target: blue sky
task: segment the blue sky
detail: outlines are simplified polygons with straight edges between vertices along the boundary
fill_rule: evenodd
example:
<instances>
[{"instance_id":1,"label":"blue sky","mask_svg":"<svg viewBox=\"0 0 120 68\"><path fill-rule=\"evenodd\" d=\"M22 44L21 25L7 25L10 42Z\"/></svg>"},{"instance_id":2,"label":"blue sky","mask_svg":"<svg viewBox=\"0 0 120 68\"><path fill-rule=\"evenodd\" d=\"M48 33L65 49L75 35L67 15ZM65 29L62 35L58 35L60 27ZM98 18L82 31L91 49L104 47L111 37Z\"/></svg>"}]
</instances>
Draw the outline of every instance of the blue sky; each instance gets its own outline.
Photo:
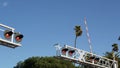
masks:
<instances>
[{"instance_id":1,"label":"blue sky","mask_svg":"<svg viewBox=\"0 0 120 68\"><path fill-rule=\"evenodd\" d=\"M62 45L67 44L73 46L75 37L74 28L76 25L80 25L82 28L83 32L82 36L77 39L77 47L84 50L89 51L89 47L86 35L86 32L84 22L84 17L88 18L87 19L88 26L91 40L93 49L93 53L101 55L107 51L111 51L111 44L116 43L120 44L120 41L117 40L120 34L120 28L119 30L120 22L120 8L119 10L120 5L120 1L118 0L114 1L110 0L0 0L0 23L13 27L18 31L25 35L24 36L22 43L22 47L19 47L15 49L7 48L9 47L0 46L0 55L1 53L0 62L0 68L13 68L13 66L15 66L17 62L22 61L28 58L28 57L37 56L54 56L55 54L55 48L52 46L56 43L60 43Z\"/></svg>"}]
</instances>

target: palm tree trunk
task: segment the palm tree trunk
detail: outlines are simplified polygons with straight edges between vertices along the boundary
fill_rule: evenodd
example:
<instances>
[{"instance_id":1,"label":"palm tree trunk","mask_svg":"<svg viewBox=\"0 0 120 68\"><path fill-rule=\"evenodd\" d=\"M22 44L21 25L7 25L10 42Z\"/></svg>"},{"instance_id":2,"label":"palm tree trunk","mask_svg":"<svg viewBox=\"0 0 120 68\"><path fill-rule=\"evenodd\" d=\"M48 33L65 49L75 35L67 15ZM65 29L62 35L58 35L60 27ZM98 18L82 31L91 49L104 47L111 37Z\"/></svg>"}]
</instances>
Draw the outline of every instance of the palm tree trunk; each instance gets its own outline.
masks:
<instances>
[{"instance_id":1,"label":"palm tree trunk","mask_svg":"<svg viewBox=\"0 0 120 68\"><path fill-rule=\"evenodd\" d=\"M75 42L74 46L76 49L76 44L77 36L75 38Z\"/></svg>"}]
</instances>

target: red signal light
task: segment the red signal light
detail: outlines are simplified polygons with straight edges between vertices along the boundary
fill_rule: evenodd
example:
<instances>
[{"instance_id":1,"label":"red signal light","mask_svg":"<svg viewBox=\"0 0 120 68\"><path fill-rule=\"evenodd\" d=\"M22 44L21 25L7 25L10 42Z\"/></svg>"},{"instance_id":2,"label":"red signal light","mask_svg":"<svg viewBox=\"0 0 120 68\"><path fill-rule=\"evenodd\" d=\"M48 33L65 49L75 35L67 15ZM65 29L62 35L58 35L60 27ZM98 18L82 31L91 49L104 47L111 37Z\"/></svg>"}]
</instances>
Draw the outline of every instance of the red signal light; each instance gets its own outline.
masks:
<instances>
[{"instance_id":1,"label":"red signal light","mask_svg":"<svg viewBox=\"0 0 120 68\"><path fill-rule=\"evenodd\" d=\"M62 54L65 55L67 54L65 53L69 50L67 48L63 48L65 49L62 49Z\"/></svg>"},{"instance_id":2,"label":"red signal light","mask_svg":"<svg viewBox=\"0 0 120 68\"><path fill-rule=\"evenodd\" d=\"M72 56L75 51L76 50L71 50L68 52L69 56Z\"/></svg>"},{"instance_id":3,"label":"red signal light","mask_svg":"<svg viewBox=\"0 0 120 68\"><path fill-rule=\"evenodd\" d=\"M16 42L21 42L23 37L25 37L21 34L17 34L15 37Z\"/></svg>"},{"instance_id":4,"label":"red signal light","mask_svg":"<svg viewBox=\"0 0 120 68\"><path fill-rule=\"evenodd\" d=\"M5 30L4 35L4 36L6 39L10 39L13 33L13 32L9 30Z\"/></svg>"},{"instance_id":5,"label":"red signal light","mask_svg":"<svg viewBox=\"0 0 120 68\"><path fill-rule=\"evenodd\" d=\"M95 59L95 56L91 56L90 59Z\"/></svg>"},{"instance_id":6,"label":"red signal light","mask_svg":"<svg viewBox=\"0 0 120 68\"><path fill-rule=\"evenodd\" d=\"M94 63L97 64L99 62L100 58L98 57L94 59Z\"/></svg>"}]
</instances>

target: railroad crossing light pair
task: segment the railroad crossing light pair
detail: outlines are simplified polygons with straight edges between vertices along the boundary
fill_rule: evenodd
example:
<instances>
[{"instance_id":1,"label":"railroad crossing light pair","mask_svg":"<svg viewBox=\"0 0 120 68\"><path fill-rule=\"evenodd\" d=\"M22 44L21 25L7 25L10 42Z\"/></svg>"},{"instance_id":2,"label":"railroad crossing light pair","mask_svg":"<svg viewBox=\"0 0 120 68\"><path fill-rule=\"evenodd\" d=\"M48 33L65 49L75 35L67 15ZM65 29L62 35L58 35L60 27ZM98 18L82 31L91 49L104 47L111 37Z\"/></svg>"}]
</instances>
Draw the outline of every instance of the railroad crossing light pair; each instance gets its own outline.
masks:
<instances>
[{"instance_id":1,"label":"railroad crossing light pair","mask_svg":"<svg viewBox=\"0 0 120 68\"><path fill-rule=\"evenodd\" d=\"M5 30L4 33L4 37L9 40L9 38L10 40L13 34L16 35L14 37L16 41L17 42L21 42L23 37L24 37L22 34L18 33L14 33L10 30Z\"/></svg>"},{"instance_id":2,"label":"railroad crossing light pair","mask_svg":"<svg viewBox=\"0 0 120 68\"><path fill-rule=\"evenodd\" d=\"M94 56L88 55L90 56L86 56L86 61L91 62L92 64L93 60L96 65L99 61L100 59L100 58L96 56L92 55Z\"/></svg>"},{"instance_id":3,"label":"railroad crossing light pair","mask_svg":"<svg viewBox=\"0 0 120 68\"><path fill-rule=\"evenodd\" d=\"M62 55L66 55L66 53L68 53L68 55L72 57L72 56L75 51L76 50L70 50L66 48L63 48L62 51ZM67 52L67 51L68 51L69 52Z\"/></svg>"}]
</instances>

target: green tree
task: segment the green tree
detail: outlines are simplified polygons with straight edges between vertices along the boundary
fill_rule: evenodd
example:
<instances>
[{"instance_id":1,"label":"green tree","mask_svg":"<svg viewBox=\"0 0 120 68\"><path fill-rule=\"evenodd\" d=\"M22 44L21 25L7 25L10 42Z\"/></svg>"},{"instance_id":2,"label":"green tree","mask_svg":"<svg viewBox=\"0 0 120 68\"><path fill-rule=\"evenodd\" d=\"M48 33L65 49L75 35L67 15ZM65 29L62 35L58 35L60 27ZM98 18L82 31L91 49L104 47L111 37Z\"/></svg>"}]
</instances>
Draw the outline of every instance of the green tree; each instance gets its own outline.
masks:
<instances>
[{"instance_id":1,"label":"green tree","mask_svg":"<svg viewBox=\"0 0 120 68\"><path fill-rule=\"evenodd\" d=\"M23 68L24 64L22 61L20 61L16 64L18 65L13 68Z\"/></svg>"},{"instance_id":2,"label":"green tree","mask_svg":"<svg viewBox=\"0 0 120 68\"><path fill-rule=\"evenodd\" d=\"M104 57L108 58L113 60L114 56L113 58L113 52L106 52L104 55ZM120 67L120 57L119 52L117 53L115 53L115 59L118 63L118 68Z\"/></svg>"},{"instance_id":3,"label":"green tree","mask_svg":"<svg viewBox=\"0 0 120 68\"><path fill-rule=\"evenodd\" d=\"M74 47L76 48L76 43L77 37L82 35L82 31L81 26L75 26L74 31L75 29L75 34L76 34Z\"/></svg>"},{"instance_id":4,"label":"green tree","mask_svg":"<svg viewBox=\"0 0 120 68\"><path fill-rule=\"evenodd\" d=\"M16 65L14 68L75 68L75 66L70 62L66 60L62 60L54 57L31 57L29 58L25 60L23 60L25 61L21 63ZM22 67L21 65L22 63ZM19 63L19 62L18 61L18 63Z\"/></svg>"},{"instance_id":5,"label":"green tree","mask_svg":"<svg viewBox=\"0 0 120 68\"><path fill-rule=\"evenodd\" d=\"M118 51L119 49L118 48L118 44L114 43L112 46L112 51L111 52L107 52L104 54L106 58L113 59L111 60L115 59L118 63L118 68L120 67L120 56Z\"/></svg>"}]
</instances>

